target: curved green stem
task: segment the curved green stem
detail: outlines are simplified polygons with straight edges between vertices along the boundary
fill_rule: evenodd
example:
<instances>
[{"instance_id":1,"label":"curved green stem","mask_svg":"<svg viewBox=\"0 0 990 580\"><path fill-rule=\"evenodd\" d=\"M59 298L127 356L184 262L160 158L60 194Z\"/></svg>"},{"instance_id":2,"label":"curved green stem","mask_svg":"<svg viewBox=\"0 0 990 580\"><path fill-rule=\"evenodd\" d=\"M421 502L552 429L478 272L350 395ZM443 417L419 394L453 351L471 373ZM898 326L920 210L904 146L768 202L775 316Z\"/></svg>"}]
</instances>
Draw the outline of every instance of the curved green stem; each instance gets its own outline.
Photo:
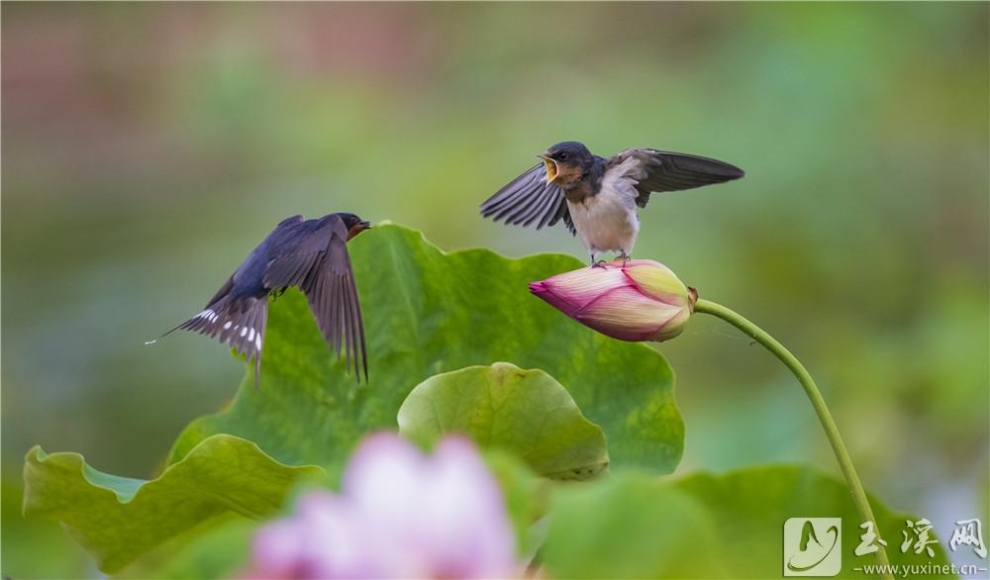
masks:
<instances>
[{"instance_id":1,"label":"curved green stem","mask_svg":"<svg viewBox=\"0 0 990 580\"><path fill-rule=\"evenodd\" d=\"M708 300L698 299L693 311L715 316L733 325L761 344L791 370L803 387L822 425L851 492L856 508L862 520L873 522L878 534L880 529L873 513L858 475L834 421L820 392L810 374L797 358L780 343L760 328L742 316L728 308ZM879 564L886 566L890 564L884 547L877 543L879 549L876 553ZM884 572L884 578L892 578L889 572Z\"/></svg>"}]
</instances>

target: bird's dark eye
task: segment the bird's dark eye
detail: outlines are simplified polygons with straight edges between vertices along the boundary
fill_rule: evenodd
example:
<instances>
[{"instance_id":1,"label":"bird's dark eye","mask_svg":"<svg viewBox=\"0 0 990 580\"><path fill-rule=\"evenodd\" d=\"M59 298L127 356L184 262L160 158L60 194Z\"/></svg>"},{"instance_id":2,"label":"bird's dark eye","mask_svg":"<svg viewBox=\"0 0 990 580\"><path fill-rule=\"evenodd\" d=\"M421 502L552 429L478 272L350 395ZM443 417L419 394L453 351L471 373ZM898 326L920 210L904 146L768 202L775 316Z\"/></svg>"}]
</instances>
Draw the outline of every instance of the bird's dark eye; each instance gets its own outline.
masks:
<instances>
[{"instance_id":1,"label":"bird's dark eye","mask_svg":"<svg viewBox=\"0 0 990 580\"><path fill-rule=\"evenodd\" d=\"M568 154L565 152L560 152L558 155L559 160L565 160L568 158Z\"/></svg>"}]
</instances>

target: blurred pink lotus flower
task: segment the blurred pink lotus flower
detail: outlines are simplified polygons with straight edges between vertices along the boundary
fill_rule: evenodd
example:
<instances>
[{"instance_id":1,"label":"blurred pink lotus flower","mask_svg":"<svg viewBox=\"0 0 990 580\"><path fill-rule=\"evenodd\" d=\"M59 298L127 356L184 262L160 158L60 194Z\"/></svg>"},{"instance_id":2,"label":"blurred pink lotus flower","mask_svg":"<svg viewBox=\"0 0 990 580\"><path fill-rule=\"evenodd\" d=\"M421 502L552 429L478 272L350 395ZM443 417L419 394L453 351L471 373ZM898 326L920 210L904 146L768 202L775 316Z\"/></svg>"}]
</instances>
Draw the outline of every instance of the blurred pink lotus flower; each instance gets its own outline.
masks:
<instances>
[{"instance_id":1,"label":"blurred pink lotus flower","mask_svg":"<svg viewBox=\"0 0 990 580\"><path fill-rule=\"evenodd\" d=\"M299 499L292 516L270 523L257 532L252 545L252 567L245 578L288 579L347 578L501 578L520 577L522 568L515 558L515 540L499 486L470 441L456 437L444 438L430 457L395 434L381 433L366 438L347 465L340 495L325 491L311 491Z\"/></svg>"},{"instance_id":2,"label":"blurred pink lotus flower","mask_svg":"<svg viewBox=\"0 0 990 580\"><path fill-rule=\"evenodd\" d=\"M560 274L543 281L530 283L530 291L573 319L597 331L614 338L627 341L665 341L680 334L693 311L698 292L684 285L668 267L651 260L630 260L624 264L619 260L600 267L588 267Z\"/></svg>"}]
</instances>

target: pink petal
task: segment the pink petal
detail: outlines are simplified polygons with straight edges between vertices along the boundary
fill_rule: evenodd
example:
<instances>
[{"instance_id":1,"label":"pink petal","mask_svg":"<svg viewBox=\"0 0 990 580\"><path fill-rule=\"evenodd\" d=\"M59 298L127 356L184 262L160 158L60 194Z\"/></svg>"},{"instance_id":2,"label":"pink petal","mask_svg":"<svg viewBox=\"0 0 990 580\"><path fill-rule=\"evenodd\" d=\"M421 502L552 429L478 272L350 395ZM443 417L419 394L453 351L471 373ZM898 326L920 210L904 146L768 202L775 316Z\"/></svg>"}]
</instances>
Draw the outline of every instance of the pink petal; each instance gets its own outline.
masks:
<instances>
[{"instance_id":1,"label":"pink petal","mask_svg":"<svg viewBox=\"0 0 990 580\"><path fill-rule=\"evenodd\" d=\"M342 493L355 510L366 527L375 531L374 537L369 539L365 549L376 554L376 563L383 575L406 574L416 575L421 567L418 556L420 539L417 531L430 516L420 511L422 491L429 487L427 460L421 451L412 444L393 433L377 433L366 438L352 456L344 474Z\"/></svg>"},{"instance_id":2,"label":"pink petal","mask_svg":"<svg viewBox=\"0 0 990 580\"><path fill-rule=\"evenodd\" d=\"M582 308L605 292L618 287L629 286L630 282L625 276L620 268L615 267L599 268L586 267L557 275L543 281L530 284L530 288L532 292L569 316L575 311Z\"/></svg>"},{"instance_id":3,"label":"pink petal","mask_svg":"<svg viewBox=\"0 0 990 580\"><path fill-rule=\"evenodd\" d=\"M342 493L364 509L387 512L401 512L405 506L416 499L416 488L422 485L427 467L425 458L421 451L412 444L393 433L382 433L367 436L349 461L343 478Z\"/></svg>"},{"instance_id":4,"label":"pink petal","mask_svg":"<svg viewBox=\"0 0 990 580\"><path fill-rule=\"evenodd\" d=\"M667 305L644 295L638 289L628 287L617 289L602 296L574 315L574 319L602 333L617 339L629 341L642 341L652 339L667 323L681 312L681 307Z\"/></svg>"},{"instance_id":5,"label":"pink petal","mask_svg":"<svg viewBox=\"0 0 990 580\"><path fill-rule=\"evenodd\" d=\"M263 527L255 534L252 544L252 551L253 567L251 575L266 578L294 578L303 552L301 529L297 522L288 519L273 522Z\"/></svg>"},{"instance_id":6,"label":"pink petal","mask_svg":"<svg viewBox=\"0 0 990 580\"><path fill-rule=\"evenodd\" d=\"M346 499L324 492L313 492L297 502L297 511L302 522L304 533L301 543L304 548L303 569L306 578L370 578L379 576L374 555L367 552L366 545L369 539L374 536L374 531L366 526L360 515Z\"/></svg>"},{"instance_id":7,"label":"pink petal","mask_svg":"<svg viewBox=\"0 0 990 580\"><path fill-rule=\"evenodd\" d=\"M507 515L501 489L471 442L466 439L447 437L441 443L432 457L432 483L424 505L428 505L433 516L428 527L424 531L429 534L433 577L458 578L503 578L519 575L516 565L514 534Z\"/></svg>"}]
</instances>

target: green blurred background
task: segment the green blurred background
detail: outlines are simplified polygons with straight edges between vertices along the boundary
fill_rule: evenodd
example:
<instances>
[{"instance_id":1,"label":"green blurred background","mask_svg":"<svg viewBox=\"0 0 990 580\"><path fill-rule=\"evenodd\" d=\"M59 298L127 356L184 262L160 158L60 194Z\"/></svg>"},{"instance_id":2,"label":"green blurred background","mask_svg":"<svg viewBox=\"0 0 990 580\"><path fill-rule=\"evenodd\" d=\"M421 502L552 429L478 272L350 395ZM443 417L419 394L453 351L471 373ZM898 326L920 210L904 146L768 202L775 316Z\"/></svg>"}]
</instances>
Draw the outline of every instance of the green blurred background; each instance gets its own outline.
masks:
<instances>
[{"instance_id":1,"label":"green blurred background","mask_svg":"<svg viewBox=\"0 0 990 580\"><path fill-rule=\"evenodd\" d=\"M918 513L948 531L956 519L987 516L990 397L988 369L988 130L988 4L444 4L440 5L340 4L4 4L2 26L3 245L2 362L3 572L18 578L93 575L96 570L51 521L25 521L19 516L21 458L30 446L82 452L101 471L148 478L184 424L225 404L245 370L222 346L183 332L149 348L142 344L196 312L256 243L284 216L348 210L375 221L389 219L418 229L445 250L486 245L513 257L553 250L586 257L580 243L560 228L536 232L483 221L476 206L556 141L578 139L600 154L643 145L716 157L744 167L748 177L730 185L658 197L644 212L636 255L662 260L707 298L725 303L767 328L802 358L819 380L868 488L895 508ZM831 452L800 388L775 360L724 324L698 316L680 339L659 346L678 373L677 395L688 430L681 472L785 461L805 462L836 472Z\"/></svg>"}]
</instances>

